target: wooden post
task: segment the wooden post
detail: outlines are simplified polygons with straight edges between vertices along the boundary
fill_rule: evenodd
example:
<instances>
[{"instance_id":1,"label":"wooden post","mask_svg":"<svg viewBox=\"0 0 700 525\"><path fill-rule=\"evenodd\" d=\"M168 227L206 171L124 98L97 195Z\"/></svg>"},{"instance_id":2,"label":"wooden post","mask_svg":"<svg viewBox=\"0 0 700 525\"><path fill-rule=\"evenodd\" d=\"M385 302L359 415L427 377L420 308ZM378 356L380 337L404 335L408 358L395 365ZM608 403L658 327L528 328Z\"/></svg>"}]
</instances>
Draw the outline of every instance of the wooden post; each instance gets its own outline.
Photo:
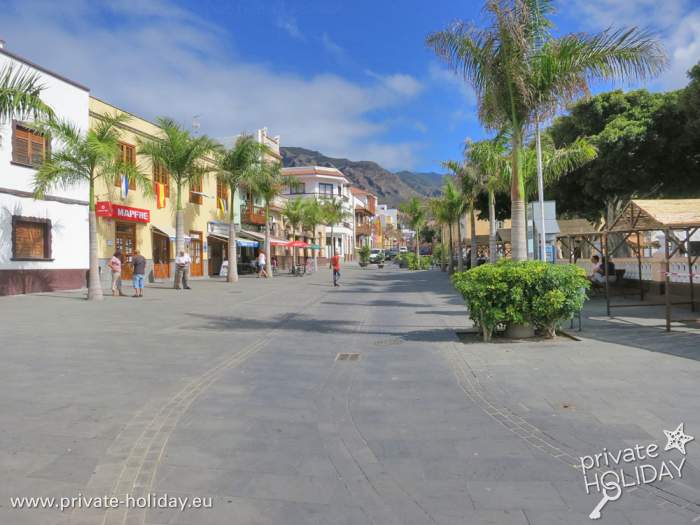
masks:
<instances>
[{"instance_id":1,"label":"wooden post","mask_svg":"<svg viewBox=\"0 0 700 525\"><path fill-rule=\"evenodd\" d=\"M644 290L642 278L641 249L640 234L638 230L636 233L637 243L637 248L638 270L639 281L640 293L640 301L644 301Z\"/></svg>"},{"instance_id":2,"label":"wooden post","mask_svg":"<svg viewBox=\"0 0 700 525\"><path fill-rule=\"evenodd\" d=\"M571 236L568 236L568 240L569 256L569 262L571 265L574 261L573 245Z\"/></svg>"},{"instance_id":3,"label":"wooden post","mask_svg":"<svg viewBox=\"0 0 700 525\"><path fill-rule=\"evenodd\" d=\"M605 285L606 303L606 311L608 316L611 316L610 299L609 289L608 274L608 236L607 232L603 234L603 244L602 248L603 256Z\"/></svg>"},{"instance_id":4,"label":"wooden post","mask_svg":"<svg viewBox=\"0 0 700 525\"><path fill-rule=\"evenodd\" d=\"M690 245L690 237L691 239L690 229L686 229L686 248L688 265L689 281L690 292L691 310L693 312L695 312L694 285L693 280L693 262L691 254Z\"/></svg>"},{"instance_id":5,"label":"wooden post","mask_svg":"<svg viewBox=\"0 0 700 525\"><path fill-rule=\"evenodd\" d=\"M664 239L665 262L665 299L666 321L666 331L671 332L671 309L670 286L670 261L669 238L669 230L664 230L665 240Z\"/></svg>"}]
</instances>

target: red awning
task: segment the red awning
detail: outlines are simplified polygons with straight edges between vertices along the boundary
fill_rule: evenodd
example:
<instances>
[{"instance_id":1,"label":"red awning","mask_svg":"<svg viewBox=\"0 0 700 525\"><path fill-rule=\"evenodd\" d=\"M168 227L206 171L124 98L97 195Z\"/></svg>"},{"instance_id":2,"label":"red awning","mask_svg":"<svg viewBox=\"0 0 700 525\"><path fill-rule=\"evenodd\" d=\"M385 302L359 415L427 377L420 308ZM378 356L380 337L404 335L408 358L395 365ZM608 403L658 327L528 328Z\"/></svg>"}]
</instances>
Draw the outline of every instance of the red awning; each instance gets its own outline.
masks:
<instances>
[{"instance_id":1,"label":"red awning","mask_svg":"<svg viewBox=\"0 0 700 525\"><path fill-rule=\"evenodd\" d=\"M273 246L288 246L289 242L290 241L283 240L271 239L270 243L272 247Z\"/></svg>"},{"instance_id":2,"label":"red awning","mask_svg":"<svg viewBox=\"0 0 700 525\"><path fill-rule=\"evenodd\" d=\"M294 248L309 248L311 244L305 243L307 242L296 240L298 241L291 241L286 244L287 247Z\"/></svg>"}]
</instances>

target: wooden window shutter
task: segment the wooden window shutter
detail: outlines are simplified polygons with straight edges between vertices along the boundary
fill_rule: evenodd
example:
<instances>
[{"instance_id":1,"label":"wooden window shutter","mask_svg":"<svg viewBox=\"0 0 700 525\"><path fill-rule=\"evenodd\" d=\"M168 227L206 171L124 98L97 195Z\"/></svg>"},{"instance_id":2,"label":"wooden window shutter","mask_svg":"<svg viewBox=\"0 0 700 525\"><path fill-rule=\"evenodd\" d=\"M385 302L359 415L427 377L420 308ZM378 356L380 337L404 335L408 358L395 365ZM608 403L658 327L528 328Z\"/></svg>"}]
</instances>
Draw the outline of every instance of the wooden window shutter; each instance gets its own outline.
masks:
<instances>
[{"instance_id":1,"label":"wooden window shutter","mask_svg":"<svg viewBox=\"0 0 700 525\"><path fill-rule=\"evenodd\" d=\"M13 258L18 259L46 259L50 258L50 221L42 219L24 219L20 217L12 217L13 229Z\"/></svg>"}]
</instances>

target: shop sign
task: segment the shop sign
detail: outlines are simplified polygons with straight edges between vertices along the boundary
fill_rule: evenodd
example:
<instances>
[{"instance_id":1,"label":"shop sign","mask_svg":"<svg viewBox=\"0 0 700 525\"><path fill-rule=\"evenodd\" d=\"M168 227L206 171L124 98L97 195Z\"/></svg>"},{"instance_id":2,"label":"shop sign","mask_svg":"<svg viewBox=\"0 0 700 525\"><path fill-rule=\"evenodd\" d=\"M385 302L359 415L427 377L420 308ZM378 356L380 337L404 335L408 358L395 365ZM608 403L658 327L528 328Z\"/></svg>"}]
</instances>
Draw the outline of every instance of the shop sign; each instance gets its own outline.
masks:
<instances>
[{"instance_id":1,"label":"shop sign","mask_svg":"<svg viewBox=\"0 0 700 525\"><path fill-rule=\"evenodd\" d=\"M150 222L150 211L146 209L132 208L133 207L124 206L105 201L100 201L96 203L96 216L109 217L121 220L146 223Z\"/></svg>"}]
</instances>

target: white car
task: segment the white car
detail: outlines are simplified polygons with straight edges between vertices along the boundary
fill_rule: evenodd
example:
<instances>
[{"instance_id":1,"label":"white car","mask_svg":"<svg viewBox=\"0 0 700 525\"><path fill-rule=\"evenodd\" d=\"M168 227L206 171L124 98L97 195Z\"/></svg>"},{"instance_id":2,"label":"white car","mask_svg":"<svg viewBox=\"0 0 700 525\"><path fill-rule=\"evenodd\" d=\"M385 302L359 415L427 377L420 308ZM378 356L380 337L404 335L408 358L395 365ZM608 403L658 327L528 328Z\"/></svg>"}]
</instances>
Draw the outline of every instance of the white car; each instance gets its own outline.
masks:
<instances>
[{"instance_id":1,"label":"white car","mask_svg":"<svg viewBox=\"0 0 700 525\"><path fill-rule=\"evenodd\" d=\"M379 249L372 249L370 253L369 260L370 263L377 263L382 259L384 259L384 254L383 250Z\"/></svg>"},{"instance_id":2,"label":"white car","mask_svg":"<svg viewBox=\"0 0 700 525\"><path fill-rule=\"evenodd\" d=\"M407 253L407 247L400 247L399 249L399 253Z\"/></svg>"}]
</instances>

